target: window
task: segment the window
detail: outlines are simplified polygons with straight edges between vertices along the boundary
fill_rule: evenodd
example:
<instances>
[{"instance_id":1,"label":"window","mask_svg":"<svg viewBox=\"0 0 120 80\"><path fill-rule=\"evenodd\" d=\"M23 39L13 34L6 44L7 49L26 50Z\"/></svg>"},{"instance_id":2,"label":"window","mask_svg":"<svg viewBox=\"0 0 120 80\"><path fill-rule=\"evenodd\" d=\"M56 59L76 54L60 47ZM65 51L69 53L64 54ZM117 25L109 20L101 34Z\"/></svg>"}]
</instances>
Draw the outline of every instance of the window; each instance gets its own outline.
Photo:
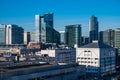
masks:
<instances>
[{"instance_id":1,"label":"window","mask_svg":"<svg viewBox=\"0 0 120 80\"><path fill-rule=\"evenodd\" d=\"M84 61L81 61L81 63L84 63Z\"/></svg>"},{"instance_id":2,"label":"window","mask_svg":"<svg viewBox=\"0 0 120 80\"><path fill-rule=\"evenodd\" d=\"M88 58L83 58L86 59Z\"/></svg>"},{"instance_id":3,"label":"window","mask_svg":"<svg viewBox=\"0 0 120 80\"><path fill-rule=\"evenodd\" d=\"M90 63L90 61L87 62Z\"/></svg>"},{"instance_id":4,"label":"window","mask_svg":"<svg viewBox=\"0 0 120 80\"><path fill-rule=\"evenodd\" d=\"M89 49L88 52L91 52Z\"/></svg>"},{"instance_id":5,"label":"window","mask_svg":"<svg viewBox=\"0 0 120 80\"><path fill-rule=\"evenodd\" d=\"M91 63L93 63L92 61Z\"/></svg>"},{"instance_id":6,"label":"window","mask_svg":"<svg viewBox=\"0 0 120 80\"><path fill-rule=\"evenodd\" d=\"M88 59L90 59L89 57Z\"/></svg>"},{"instance_id":7,"label":"window","mask_svg":"<svg viewBox=\"0 0 120 80\"><path fill-rule=\"evenodd\" d=\"M98 60L98 58L95 58L95 60Z\"/></svg>"},{"instance_id":8,"label":"window","mask_svg":"<svg viewBox=\"0 0 120 80\"><path fill-rule=\"evenodd\" d=\"M83 59L83 57L80 58Z\"/></svg>"},{"instance_id":9,"label":"window","mask_svg":"<svg viewBox=\"0 0 120 80\"><path fill-rule=\"evenodd\" d=\"M83 52L88 52L86 50Z\"/></svg>"},{"instance_id":10,"label":"window","mask_svg":"<svg viewBox=\"0 0 120 80\"><path fill-rule=\"evenodd\" d=\"M95 70L98 71L98 69Z\"/></svg>"},{"instance_id":11,"label":"window","mask_svg":"<svg viewBox=\"0 0 120 80\"><path fill-rule=\"evenodd\" d=\"M95 64L97 63L96 61Z\"/></svg>"}]
</instances>

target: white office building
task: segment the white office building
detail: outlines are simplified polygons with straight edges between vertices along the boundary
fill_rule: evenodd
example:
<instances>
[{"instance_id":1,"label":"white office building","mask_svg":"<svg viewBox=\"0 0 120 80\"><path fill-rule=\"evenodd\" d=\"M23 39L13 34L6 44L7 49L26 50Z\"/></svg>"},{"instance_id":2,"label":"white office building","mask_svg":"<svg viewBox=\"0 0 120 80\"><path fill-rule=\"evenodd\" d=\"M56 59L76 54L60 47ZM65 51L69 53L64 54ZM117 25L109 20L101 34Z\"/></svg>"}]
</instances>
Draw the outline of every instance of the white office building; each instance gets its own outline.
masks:
<instances>
[{"instance_id":1,"label":"white office building","mask_svg":"<svg viewBox=\"0 0 120 80\"><path fill-rule=\"evenodd\" d=\"M89 72L91 73L95 73L97 75L99 74L100 76L107 75L107 74L115 72L116 70L115 65L116 67L116 49L107 45L103 44L104 43L100 43L97 41L93 41L93 43L90 43L86 45L76 49L76 62L80 64L81 65L86 65L86 70L89 74Z\"/></svg>"}]
</instances>

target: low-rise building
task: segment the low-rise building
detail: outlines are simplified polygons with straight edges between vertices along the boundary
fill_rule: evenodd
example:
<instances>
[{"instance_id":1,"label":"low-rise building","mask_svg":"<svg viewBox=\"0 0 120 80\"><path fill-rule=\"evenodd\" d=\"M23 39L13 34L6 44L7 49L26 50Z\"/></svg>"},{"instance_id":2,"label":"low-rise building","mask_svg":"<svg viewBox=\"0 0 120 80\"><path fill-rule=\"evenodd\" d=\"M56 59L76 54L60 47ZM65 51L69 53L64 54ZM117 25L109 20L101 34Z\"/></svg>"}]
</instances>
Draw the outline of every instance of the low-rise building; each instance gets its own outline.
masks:
<instances>
[{"instance_id":1,"label":"low-rise building","mask_svg":"<svg viewBox=\"0 0 120 80\"><path fill-rule=\"evenodd\" d=\"M28 43L27 48L39 48L40 49L41 48L41 44L39 43L33 42L29 42L29 45Z\"/></svg>"},{"instance_id":2,"label":"low-rise building","mask_svg":"<svg viewBox=\"0 0 120 80\"><path fill-rule=\"evenodd\" d=\"M56 62L61 63L75 63L76 61L76 50L74 49L57 49L51 50L47 49L49 50L41 50L41 54L48 55L49 57L53 57Z\"/></svg>"},{"instance_id":3,"label":"low-rise building","mask_svg":"<svg viewBox=\"0 0 120 80\"><path fill-rule=\"evenodd\" d=\"M50 64L46 63L32 64L27 64L27 65L23 63L19 63L19 64L17 63L13 64L12 62L12 65L8 67L6 67L0 70L1 72L0 80L84 80L85 78L85 66L82 66L74 64L62 65Z\"/></svg>"},{"instance_id":4,"label":"low-rise building","mask_svg":"<svg viewBox=\"0 0 120 80\"><path fill-rule=\"evenodd\" d=\"M31 57L34 58L32 57L36 58L36 57L35 53L41 50L38 48L27 48L13 47L14 48L10 47L12 48L8 47L6 48L5 46L4 48L0 48L0 57L3 58L7 58L8 60L13 61L17 60L18 61L23 59L24 57L24 60L29 59L31 59ZM21 58L19 59L16 58Z\"/></svg>"},{"instance_id":5,"label":"low-rise building","mask_svg":"<svg viewBox=\"0 0 120 80\"><path fill-rule=\"evenodd\" d=\"M90 43L86 45L76 49L76 62L80 64L81 65L86 65L86 72L91 73L92 73L97 76L102 76L113 73L116 71L116 49L110 46L104 44L97 41L93 41L93 43Z\"/></svg>"}]
</instances>

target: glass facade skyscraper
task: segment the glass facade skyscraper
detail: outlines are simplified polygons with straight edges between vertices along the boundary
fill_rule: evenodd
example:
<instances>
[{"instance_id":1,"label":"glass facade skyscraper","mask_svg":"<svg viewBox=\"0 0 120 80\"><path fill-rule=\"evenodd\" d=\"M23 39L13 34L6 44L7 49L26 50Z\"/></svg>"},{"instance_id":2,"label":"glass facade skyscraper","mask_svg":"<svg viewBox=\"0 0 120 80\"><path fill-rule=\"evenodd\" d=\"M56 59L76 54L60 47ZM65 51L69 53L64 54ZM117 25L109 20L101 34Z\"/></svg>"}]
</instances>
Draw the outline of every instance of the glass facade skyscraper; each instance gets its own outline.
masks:
<instances>
[{"instance_id":1,"label":"glass facade skyscraper","mask_svg":"<svg viewBox=\"0 0 120 80\"><path fill-rule=\"evenodd\" d=\"M117 66L120 66L120 28L117 28L115 31L115 48L117 48Z\"/></svg>"},{"instance_id":2,"label":"glass facade skyscraper","mask_svg":"<svg viewBox=\"0 0 120 80\"><path fill-rule=\"evenodd\" d=\"M115 30L115 37L116 47L120 47L120 28L119 28Z\"/></svg>"},{"instance_id":3,"label":"glass facade skyscraper","mask_svg":"<svg viewBox=\"0 0 120 80\"><path fill-rule=\"evenodd\" d=\"M53 43L61 44L60 43L60 33L54 29L53 28L54 35L54 39Z\"/></svg>"},{"instance_id":4,"label":"glass facade skyscraper","mask_svg":"<svg viewBox=\"0 0 120 80\"><path fill-rule=\"evenodd\" d=\"M94 40L98 40L98 22L97 17L93 16L90 18L89 26L90 28L89 38L90 36L89 40L90 38L90 43Z\"/></svg>"},{"instance_id":5,"label":"glass facade skyscraper","mask_svg":"<svg viewBox=\"0 0 120 80\"><path fill-rule=\"evenodd\" d=\"M0 24L0 44L6 44L6 25L2 24Z\"/></svg>"},{"instance_id":6,"label":"glass facade skyscraper","mask_svg":"<svg viewBox=\"0 0 120 80\"><path fill-rule=\"evenodd\" d=\"M65 26L65 41L66 45L68 45L70 47L74 47L76 44L79 48L81 45L81 25L79 24L75 25L69 25Z\"/></svg>"},{"instance_id":7,"label":"glass facade skyscraper","mask_svg":"<svg viewBox=\"0 0 120 80\"><path fill-rule=\"evenodd\" d=\"M115 47L115 31L111 29L109 29L105 31L101 31L99 35L99 40L104 43L111 46L111 47Z\"/></svg>"},{"instance_id":8,"label":"glass facade skyscraper","mask_svg":"<svg viewBox=\"0 0 120 80\"><path fill-rule=\"evenodd\" d=\"M24 36L23 38L24 34L24 29L23 28L18 26L19 25L15 25L9 24L8 26L7 24L6 33L6 44L23 44L24 42Z\"/></svg>"},{"instance_id":9,"label":"glass facade skyscraper","mask_svg":"<svg viewBox=\"0 0 120 80\"><path fill-rule=\"evenodd\" d=\"M44 16L36 15L35 14L35 19L36 33L36 42L38 43L42 42L43 43L53 43L54 39L52 38L54 38L53 34L54 36L53 31L53 13L48 13L46 14L42 15Z\"/></svg>"},{"instance_id":10,"label":"glass facade skyscraper","mask_svg":"<svg viewBox=\"0 0 120 80\"><path fill-rule=\"evenodd\" d=\"M18 25L9 24L9 25L0 24L0 44L8 44L6 45L11 44L23 44L24 42L23 38L24 34L24 29L23 28L18 26Z\"/></svg>"},{"instance_id":11,"label":"glass facade skyscraper","mask_svg":"<svg viewBox=\"0 0 120 80\"><path fill-rule=\"evenodd\" d=\"M115 46L118 50L118 54L120 55L120 28L117 28L115 31Z\"/></svg>"}]
</instances>

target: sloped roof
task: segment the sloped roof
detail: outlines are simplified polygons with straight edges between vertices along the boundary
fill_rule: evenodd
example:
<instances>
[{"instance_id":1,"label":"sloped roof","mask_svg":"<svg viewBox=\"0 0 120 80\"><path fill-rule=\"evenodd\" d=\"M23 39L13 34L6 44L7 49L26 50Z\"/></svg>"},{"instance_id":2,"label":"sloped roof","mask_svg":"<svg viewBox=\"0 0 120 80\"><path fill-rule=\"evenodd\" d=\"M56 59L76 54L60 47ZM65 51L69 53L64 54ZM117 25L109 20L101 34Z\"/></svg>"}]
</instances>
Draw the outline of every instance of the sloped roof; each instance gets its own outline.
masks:
<instances>
[{"instance_id":1,"label":"sloped roof","mask_svg":"<svg viewBox=\"0 0 120 80\"><path fill-rule=\"evenodd\" d=\"M93 42L86 45L79 47L82 48L114 48L110 46L100 42L94 42L93 40Z\"/></svg>"}]
</instances>

